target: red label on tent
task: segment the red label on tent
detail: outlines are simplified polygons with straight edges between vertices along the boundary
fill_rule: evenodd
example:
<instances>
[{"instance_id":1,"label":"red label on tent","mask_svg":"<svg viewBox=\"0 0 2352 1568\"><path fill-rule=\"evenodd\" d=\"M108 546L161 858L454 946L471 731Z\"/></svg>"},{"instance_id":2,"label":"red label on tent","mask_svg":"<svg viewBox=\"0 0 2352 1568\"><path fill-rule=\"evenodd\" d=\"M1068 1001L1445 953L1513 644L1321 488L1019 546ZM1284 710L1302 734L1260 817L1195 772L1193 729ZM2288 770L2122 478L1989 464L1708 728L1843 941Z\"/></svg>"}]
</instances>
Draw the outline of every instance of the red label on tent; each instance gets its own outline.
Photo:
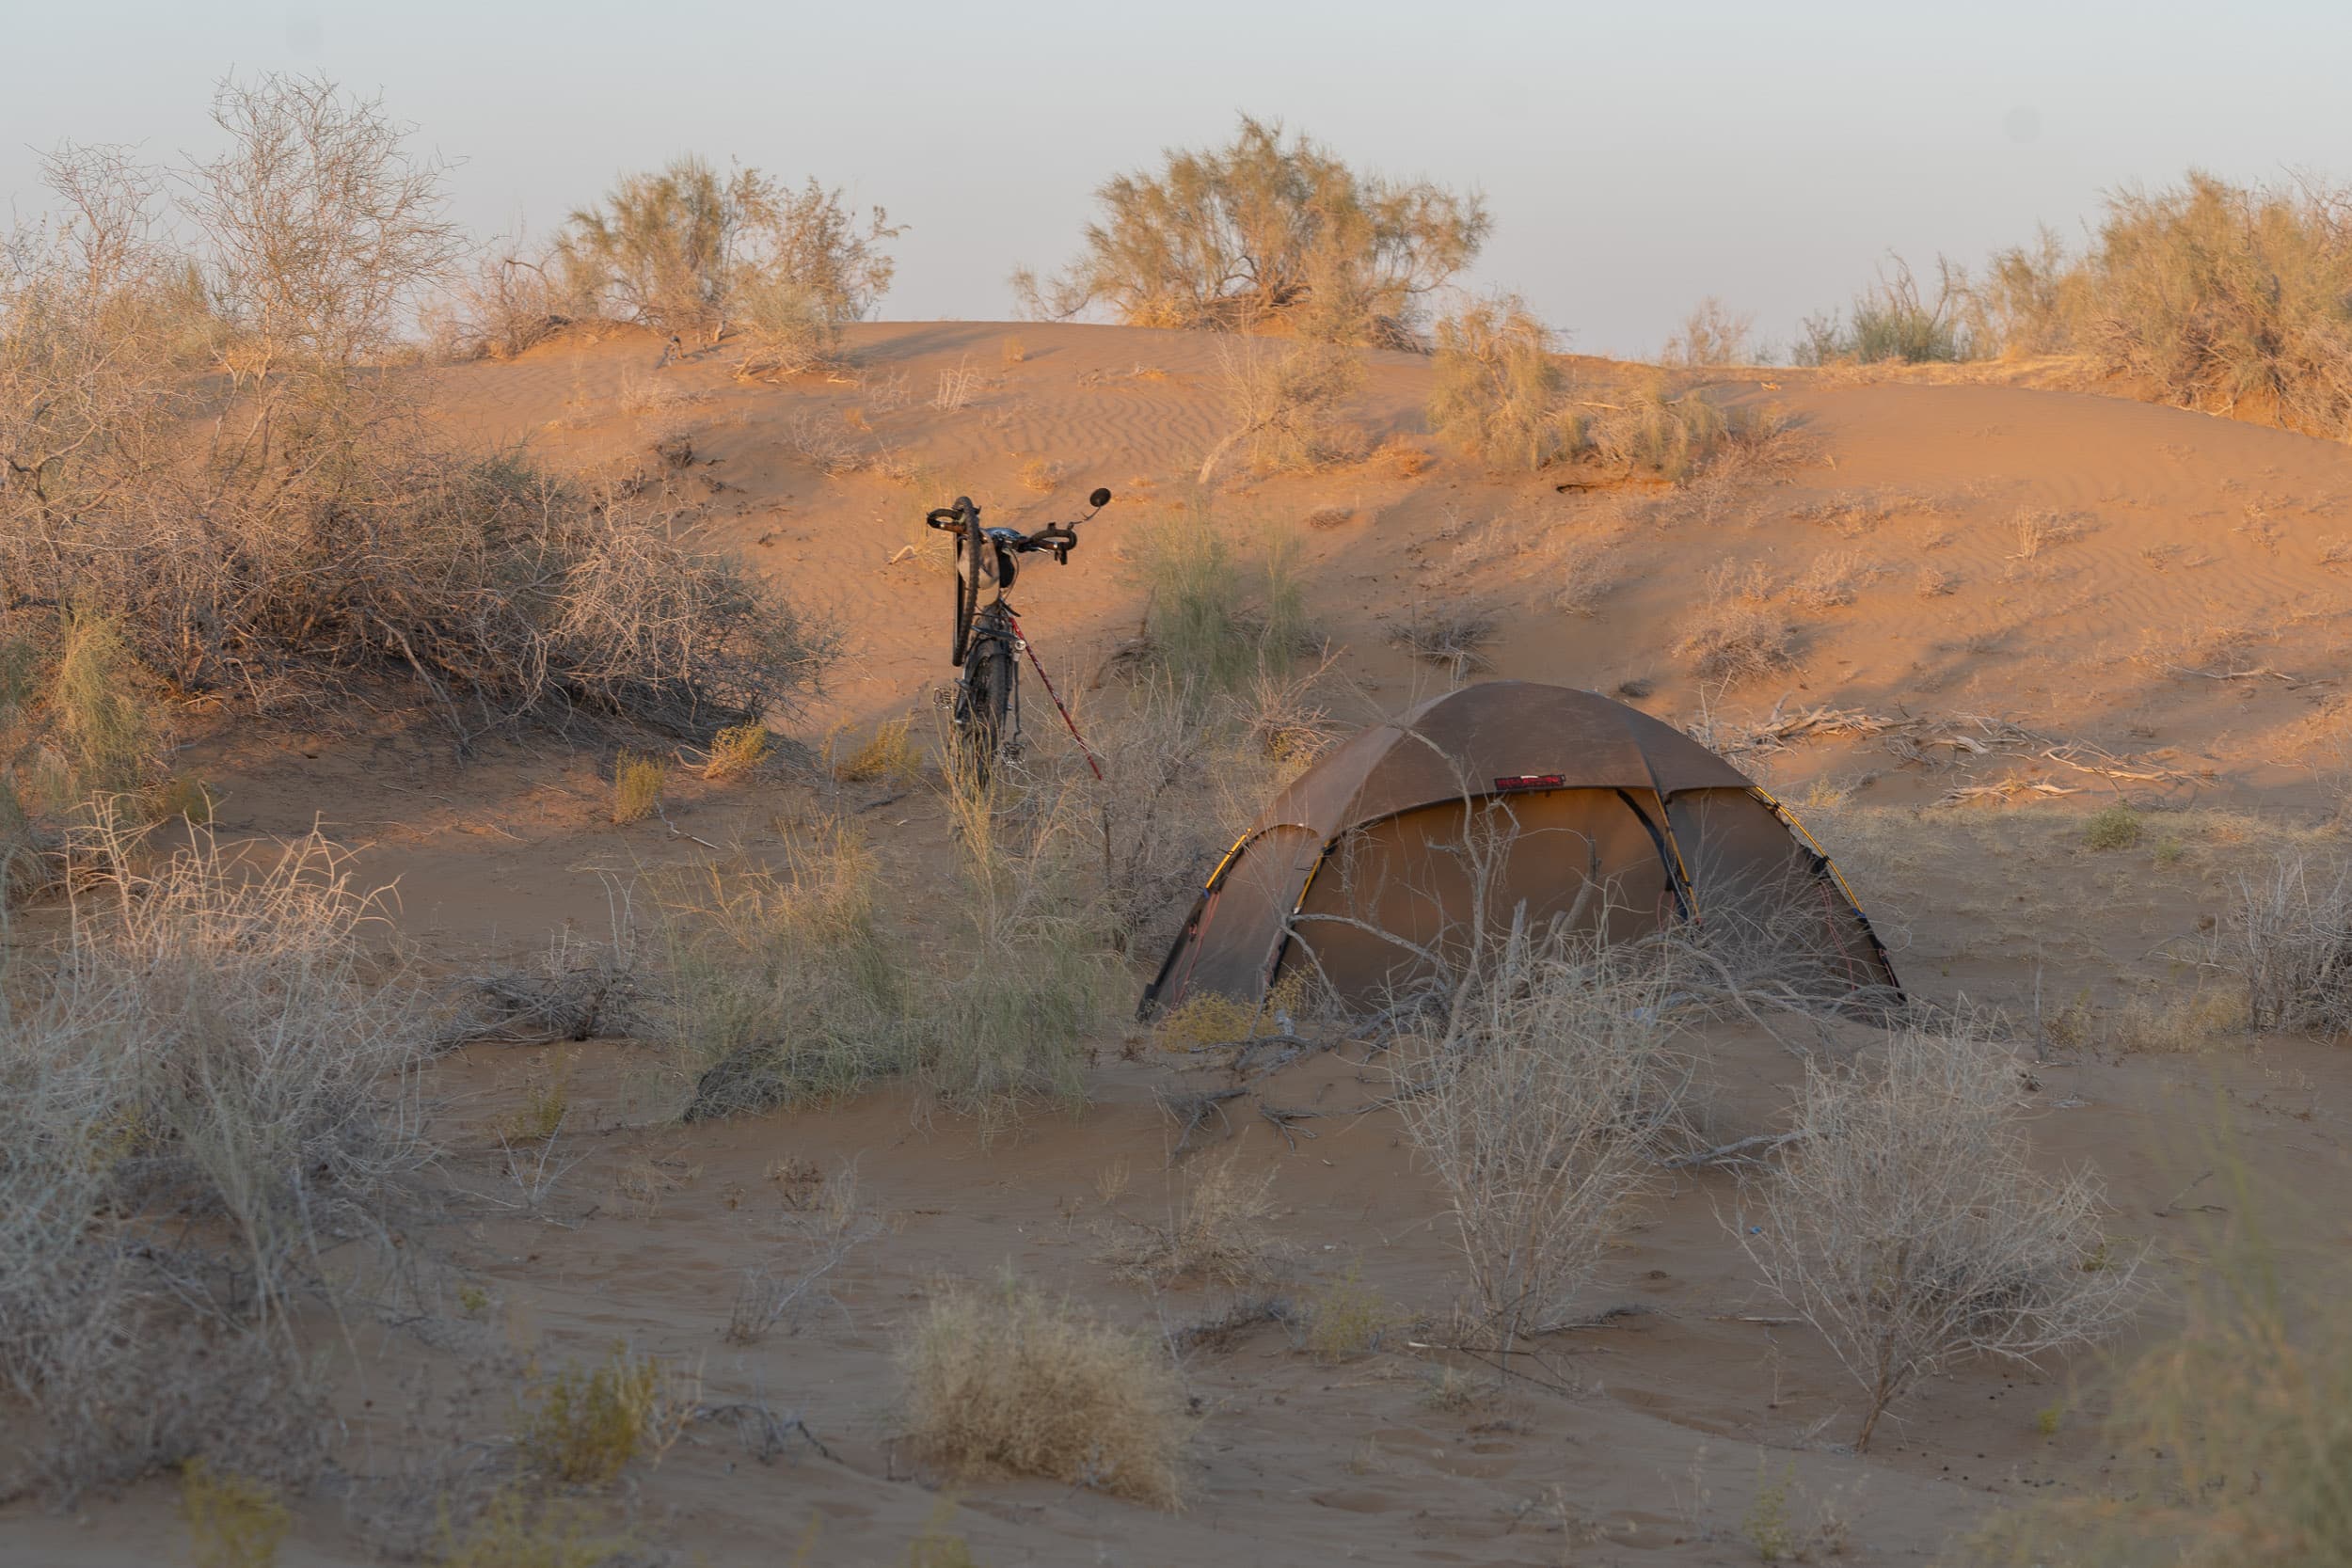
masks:
<instances>
[{"instance_id":1,"label":"red label on tent","mask_svg":"<svg viewBox=\"0 0 2352 1568\"><path fill-rule=\"evenodd\" d=\"M1497 792L1507 792L1531 789L1563 787L1564 775L1556 773L1525 774L1495 778L1494 787Z\"/></svg>"}]
</instances>

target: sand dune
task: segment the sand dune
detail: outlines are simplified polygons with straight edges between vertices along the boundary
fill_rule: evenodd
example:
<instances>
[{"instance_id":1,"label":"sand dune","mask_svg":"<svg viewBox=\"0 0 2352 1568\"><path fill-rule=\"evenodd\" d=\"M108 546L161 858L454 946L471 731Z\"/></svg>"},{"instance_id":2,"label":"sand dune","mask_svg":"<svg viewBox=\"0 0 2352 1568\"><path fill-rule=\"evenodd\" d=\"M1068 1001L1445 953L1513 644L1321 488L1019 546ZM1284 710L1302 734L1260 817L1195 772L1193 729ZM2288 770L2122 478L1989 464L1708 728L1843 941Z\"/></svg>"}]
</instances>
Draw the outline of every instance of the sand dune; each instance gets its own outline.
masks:
<instances>
[{"instance_id":1,"label":"sand dune","mask_svg":"<svg viewBox=\"0 0 2352 1568\"><path fill-rule=\"evenodd\" d=\"M2167 944L2216 911L2243 845L2313 832L2348 787L2352 448L2137 403L2001 385L1860 385L1774 370L1723 380L1714 396L1785 410L1794 431L1778 469L1690 490L1490 478L1446 451L1417 476L1376 463L1225 485L1218 516L1298 530L1311 612L1334 650L1329 703L1355 722L1444 683L1390 638L1420 606L1475 603L1496 618L1479 673L1631 692L1641 707L1707 735L1805 810L1895 942L1905 980L1935 1001L2110 1007L2183 984ZM797 1412L829 1449L757 1465L721 1429L697 1430L628 1494L644 1537L711 1564L782 1561L813 1528L809 1562L890 1562L941 1519L985 1562L1744 1562L1757 1492L1779 1485L1803 1527L1842 1519L1848 1561L1958 1561L1949 1544L1979 1517L2100 1465L2094 1368L1971 1368L1919 1393L1866 1464L1845 1450L1852 1389L1820 1340L1761 1299L1719 1218L1736 1191L1720 1172L1684 1178L1610 1258L1587 1329L1555 1338L1532 1383L1502 1402L1448 1409L1439 1359L1402 1341L1348 1366L1319 1367L1266 1321L1184 1362L1199 1420L1187 1509L1165 1515L1059 1485L944 1482L898 1453L897 1336L933 1283L1007 1263L1138 1327L1190 1323L1224 1305L1217 1291L1138 1293L1100 1255L1194 1178L1153 1099L1173 1070L1107 1037L1085 1117L1042 1117L998 1140L883 1092L840 1109L683 1127L660 1119L638 1043L470 1047L439 1069L459 1185L504 1194L492 1121L534 1080L568 1075L579 1164L539 1216L486 1206L431 1239L496 1306L468 1334L588 1354L619 1337L701 1365L711 1400L760 1397ZM1211 339L1146 329L941 322L856 327L856 381L739 384L723 354L657 369L660 341L633 332L433 372L436 416L467 435L604 477L659 468L656 439L685 436L716 544L739 551L842 619L852 656L803 731L855 736L927 703L946 670L947 579L900 553L924 509L962 490L1024 526L1067 515L1094 483L1120 492L1069 568L1032 571L1019 595L1027 629L1085 707L1116 700L1090 679L1147 609L1124 546L1143 521L1189 505L1189 477L1226 427ZM664 821L612 828L599 759L521 739L460 762L429 727L294 737L227 724L195 737L188 763L221 788L223 831L263 835L326 826L363 847L362 874L397 884L401 928L450 974L537 952L558 929L601 936L632 877L706 856L695 839L775 853L782 787L677 784ZM2104 1173L2124 1234L2153 1240L2172 1271L2205 1243L2194 1218L2153 1212L2191 1177L2217 1114L2258 1170L2308 1193L2345 1189L2351 1070L2341 1053L2289 1039L2181 1055L2109 1038L2036 1069L2026 1103L2041 1156ZM1386 1112L1320 1121L1305 1139L1237 1120L1226 1137L1248 1171L1273 1171L1290 1291L1311 1291L1350 1267L1400 1309L1438 1310L1458 1273L1434 1193ZM740 1268L775 1243L779 1162L850 1162L890 1228L846 1266L834 1310L748 1348L719 1338ZM172 1560L180 1536L161 1482L76 1518L0 1513L0 1562ZM1727 1139L1780 1126L1800 1066L1761 1032L1718 1029L1705 1038L1708 1128ZM416 1366L453 1376L464 1355L367 1330L343 1415L369 1464L417 1437L397 1415ZM932 791L919 787L860 813L892 886L915 907L946 873L949 832ZM1711 593L1744 599L1786 633L1786 662L1729 684L1700 679L1683 644ZM1421 433L1426 361L1379 353L1351 413L1370 440ZM2095 854L2081 846L2082 816L2119 798L2138 802L2179 852ZM330 1497L307 1504L287 1564L366 1560ZM2345 1240L2340 1212L2280 1217L2289 1262L2314 1269ZM1283 1085L1287 1102L1341 1108L1366 1097L1353 1066L1328 1062ZM865 466L829 476L801 455L810 430L845 440ZM1941 806L1957 790L2042 782L2078 794ZM1818 708L1850 718L1779 742L1756 726ZM1024 486L1032 461L1057 467L1057 489Z\"/></svg>"}]
</instances>

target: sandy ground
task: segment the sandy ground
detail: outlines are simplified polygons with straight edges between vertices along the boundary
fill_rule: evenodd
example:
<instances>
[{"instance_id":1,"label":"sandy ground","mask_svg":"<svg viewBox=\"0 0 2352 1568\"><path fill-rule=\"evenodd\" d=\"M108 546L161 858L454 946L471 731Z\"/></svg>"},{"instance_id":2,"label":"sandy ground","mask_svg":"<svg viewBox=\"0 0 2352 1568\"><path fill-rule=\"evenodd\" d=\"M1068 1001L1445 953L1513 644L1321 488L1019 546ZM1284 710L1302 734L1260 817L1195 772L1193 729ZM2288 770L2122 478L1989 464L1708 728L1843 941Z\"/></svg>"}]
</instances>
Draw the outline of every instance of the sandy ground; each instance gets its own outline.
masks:
<instances>
[{"instance_id":1,"label":"sandy ground","mask_svg":"<svg viewBox=\"0 0 2352 1568\"><path fill-rule=\"evenodd\" d=\"M1329 701L1351 722L1443 685L1389 641L1420 605L1475 603L1497 617L1480 673L1613 689L1726 746L1753 774L1801 803L1887 933L1915 991L2090 1022L2056 1030L2020 1099L2042 1158L2099 1171L2122 1235L2149 1240L2175 1280L2223 1219L2180 1199L2223 1136L2309 1207L2269 1216L2291 1270L2313 1278L2346 1243L2351 1057L2294 1039L2170 1050L2132 1020L2194 991L2183 955L2255 848L2316 833L2351 791L2352 448L2121 400L2000 385L1840 385L1767 371L1718 392L1787 411L1802 443L1782 471L1688 491L1491 480L1445 453L1416 476L1376 463L1225 488L1221 517L1301 527L1311 611L1337 649ZM500 1436L512 1395L483 1387L446 1422L414 1417L421 1377L457 1393L492 1351L593 1356L617 1338L701 1369L708 1401L767 1400L824 1443L764 1465L712 1425L627 1479L611 1506L681 1563L897 1562L927 1528L962 1536L978 1563L1400 1562L1702 1564L1751 1561L1759 1489L1860 1562L1960 1562L1956 1540L1989 1512L2097 1473L2100 1363L1972 1367L1916 1394L1865 1461L1849 1451L1855 1391L1820 1340L1759 1294L1724 1223L1737 1190L1719 1173L1685 1177L1615 1248L1588 1305L1598 1326L1557 1337L1501 1397L1489 1372L1391 1334L1377 1354L1327 1368L1263 1322L1184 1358L1198 1418L1186 1508L1161 1514L1059 1485L946 1481L899 1452L896 1337L936 1282L1012 1266L1140 1328L1170 1332L1220 1311L1229 1292L1125 1284L1103 1255L1200 1178L1153 1097L1180 1076L1114 1031L1104 1037L1091 1111L990 1138L888 1091L838 1109L683 1127L668 1120L646 1044L469 1048L436 1069L453 1187L481 1196L416 1243L462 1307L437 1337L371 1327L341 1344L351 1471L379 1475L422 1446ZM858 382L740 386L719 356L657 371L658 344L634 335L433 373L439 415L471 436L608 476L655 465L654 441L686 435L715 535L843 620L853 655L802 733L856 737L914 708L946 674L946 579L898 554L925 507L963 490L1025 526L1067 515L1094 483L1122 493L1068 569L1033 572L1019 598L1052 672L1094 704L1093 672L1143 611L1120 531L1171 505L1222 428L1213 356L1202 339L1139 329L945 323L857 328ZM396 884L401 927L447 974L529 957L563 930L600 939L634 878L706 855L694 838L772 856L807 798L800 785L680 784L662 821L611 827L602 758L521 739L461 760L429 724L314 736L192 716L187 765L220 788L225 833L329 832L362 846L362 875ZM1295 1141L1248 1116L1207 1132L1211 1157L1274 1173L1282 1293L1303 1299L1352 1268L1406 1320L1443 1311L1459 1282L1438 1196L1386 1112L1322 1120ZM742 1269L793 1254L793 1171L850 1163L882 1232L850 1256L823 1311L747 1349L720 1336ZM0 1513L0 1562L183 1561L186 1539L160 1481L66 1517L20 1507ZM1706 1124L1727 1138L1780 1125L1798 1062L1762 1034L1723 1029L1703 1039ZM1709 592L1743 593L1791 631L1787 667L1725 688L1698 682L1677 646ZM946 875L950 837L935 793L845 795L906 905ZM532 1086L561 1076L575 1104L552 1192L526 1205L486 1130ZM1419 431L1426 361L1378 354L1355 413L1372 440ZM337 1497L307 1501L286 1564L371 1561ZM899 471L827 477L790 451L793 427L838 430ZM1328 1060L1283 1084L1286 1103L1343 1107L1365 1099L1360 1069ZM2147 813L2149 841L2106 854L2083 847L2083 815L2121 797ZM1946 803L1958 791L2040 784L2072 793ZM1050 495L1018 483L1032 459L1065 475Z\"/></svg>"}]
</instances>

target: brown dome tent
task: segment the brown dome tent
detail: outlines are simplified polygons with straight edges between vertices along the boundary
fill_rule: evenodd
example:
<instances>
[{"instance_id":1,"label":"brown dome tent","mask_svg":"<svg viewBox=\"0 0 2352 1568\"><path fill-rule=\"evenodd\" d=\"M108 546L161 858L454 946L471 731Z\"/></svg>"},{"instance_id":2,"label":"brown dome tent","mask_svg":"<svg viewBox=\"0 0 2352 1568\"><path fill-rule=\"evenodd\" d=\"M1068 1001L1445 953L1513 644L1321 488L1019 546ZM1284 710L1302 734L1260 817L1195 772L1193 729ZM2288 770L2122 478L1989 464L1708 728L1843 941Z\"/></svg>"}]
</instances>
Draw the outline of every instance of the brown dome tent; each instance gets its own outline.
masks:
<instances>
[{"instance_id":1,"label":"brown dome tent","mask_svg":"<svg viewBox=\"0 0 2352 1568\"><path fill-rule=\"evenodd\" d=\"M1461 688L1358 734L1282 790L1213 872L1140 1006L1143 1015L1212 991L1256 1005L1286 975L1319 978L1345 1003L1370 1003L1409 987L1451 948L1458 954L1482 914L1491 932L1520 919L1534 931L1553 921L1613 940L1631 939L1679 922L1752 959L1766 952L1780 981L1813 994L1901 997L1888 957L1836 870L1778 801L1705 747L1662 721L1592 692L1532 682L1498 681Z\"/></svg>"}]
</instances>

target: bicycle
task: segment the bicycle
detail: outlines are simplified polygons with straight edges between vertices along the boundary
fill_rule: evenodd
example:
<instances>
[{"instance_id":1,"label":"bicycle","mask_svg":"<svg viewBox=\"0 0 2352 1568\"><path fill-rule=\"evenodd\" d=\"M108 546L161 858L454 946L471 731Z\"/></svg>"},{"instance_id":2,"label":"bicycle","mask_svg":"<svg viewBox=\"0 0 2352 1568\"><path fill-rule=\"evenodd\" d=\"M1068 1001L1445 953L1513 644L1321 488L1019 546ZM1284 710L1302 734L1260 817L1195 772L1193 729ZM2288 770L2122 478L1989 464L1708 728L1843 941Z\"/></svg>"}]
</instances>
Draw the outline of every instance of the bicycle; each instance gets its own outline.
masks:
<instances>
[{"instance_id":1,"label":"bicycle","mask_svg":"<svg viewBox=\"0 0 2352 1568\"><path fill-rule=\"evenodd\" d=\"M1098 488L1089 495L1087 515L1025 535L1016 529L982 526L979 508L965 496L926 514L928 526L955 532L956 598L950 661L962 671L954 690L953 712L961 762L976 788L986 788L999 755L1012 761L1021 754L1017 654L1027 654L1040 680L1100 778L1101 769L1021 631L1015 610L1004 596L1018 577L1017 556L1045 551L1063 566L1077 542L1075 528L1092 517L1113 499L1108 488ZM993 585L995 596L983 605L982 594Z\"/></svg>"}]
</instances>

